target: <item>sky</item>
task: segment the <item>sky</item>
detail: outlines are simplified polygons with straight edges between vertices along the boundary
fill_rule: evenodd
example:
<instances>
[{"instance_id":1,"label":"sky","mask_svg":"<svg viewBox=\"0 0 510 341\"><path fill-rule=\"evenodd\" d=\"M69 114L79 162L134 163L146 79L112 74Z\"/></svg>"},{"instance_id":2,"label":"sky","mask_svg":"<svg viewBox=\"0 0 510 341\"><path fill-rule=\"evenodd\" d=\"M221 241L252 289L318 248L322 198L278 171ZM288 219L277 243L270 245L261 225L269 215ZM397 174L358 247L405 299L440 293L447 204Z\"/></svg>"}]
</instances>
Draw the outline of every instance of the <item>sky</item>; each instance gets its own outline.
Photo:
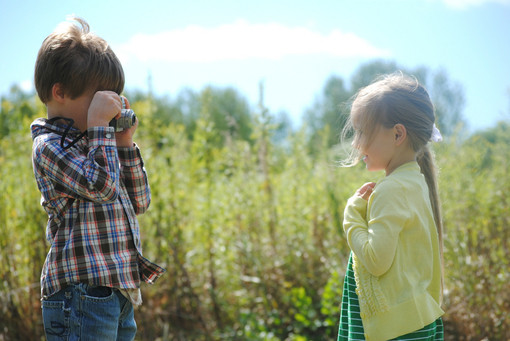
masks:
<instances>
[{"instance_id":1,"label":"sky","mask_svg":"<svg viewBox=\"0 0 510 341\"><path fill-rule=\"evenodd\" d=\"M465 98L464 117L471 131L489 128L502 120L510 120L510 0L270 0L208 0L120 1L96 0L78 1L0 0L0 95L6 95L14 84L33 91L33 72L38 50L43 40L70 14L85 18L93 32L107 40L123 64L126 80L125 90L149 91L149 84L156 95L175 98L182 89L189 88L199 91L206 86L236 87L254 108L259 98L259 83L264 83L264 104L273 113L284 111L296 122L300 122L304 112L320 95L327 79L333 75L343 78L347 83L362 63L378 59L390 60L405 68L411 69L424 66L432 71L445 70L450 80L463 87Z\"/></svg>"}]
</instances>

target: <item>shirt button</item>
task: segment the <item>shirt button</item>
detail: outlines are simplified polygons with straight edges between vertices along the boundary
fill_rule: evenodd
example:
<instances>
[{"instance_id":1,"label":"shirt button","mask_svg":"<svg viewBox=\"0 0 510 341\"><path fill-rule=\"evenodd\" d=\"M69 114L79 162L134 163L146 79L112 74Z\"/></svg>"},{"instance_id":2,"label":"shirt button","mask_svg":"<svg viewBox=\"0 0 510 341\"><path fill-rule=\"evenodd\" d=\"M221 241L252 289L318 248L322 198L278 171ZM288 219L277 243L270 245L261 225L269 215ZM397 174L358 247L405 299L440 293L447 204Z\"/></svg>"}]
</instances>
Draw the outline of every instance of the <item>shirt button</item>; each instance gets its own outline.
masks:
<instances>
[{"instance_id":1,"label":"shirt button","mask_svg":"<svg viewBox=\"0 0 510 341\"><path fill-rule=\"evenodd\" d=\"M105 137L109 139L112 137L112 134L108 132L108 133L105 134Z\"/></svg>"}]
</instances>

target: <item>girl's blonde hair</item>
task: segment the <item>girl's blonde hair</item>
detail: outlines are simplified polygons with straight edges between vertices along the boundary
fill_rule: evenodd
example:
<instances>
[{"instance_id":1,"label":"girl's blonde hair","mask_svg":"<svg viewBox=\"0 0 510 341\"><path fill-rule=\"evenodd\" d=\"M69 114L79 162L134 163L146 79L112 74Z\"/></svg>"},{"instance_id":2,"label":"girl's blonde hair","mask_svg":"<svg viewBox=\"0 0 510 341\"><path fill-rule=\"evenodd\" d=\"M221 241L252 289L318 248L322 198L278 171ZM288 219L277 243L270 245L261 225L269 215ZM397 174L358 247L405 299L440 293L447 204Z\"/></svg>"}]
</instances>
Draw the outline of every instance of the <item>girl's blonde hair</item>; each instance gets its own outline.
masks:
<instances>
[{"instance_id":1,"label":"girl's blonde hair","mask_svg":"<svg viewBox=\"0 0 510 341\"><path fill-rule=\"evenodd\" d=\"M349 137L355 138L353 143L354 147L350 155L347 159L345 165L351 166L357 163L360 159L358 148L362 143L369 143L379 125L390 128L400 123L405 126L410 144L416 154L416 158L428 186L430 199L439 238L441 257L442 258L443 230L438 189L436 176L437 172L433 155L428 145L431 139L435 120L434 107L426 90L416 79L399 72L381 77L369 85L359 90L352 103L350 115L342 134L343 141Z\"/></svg>"}]
</instances>

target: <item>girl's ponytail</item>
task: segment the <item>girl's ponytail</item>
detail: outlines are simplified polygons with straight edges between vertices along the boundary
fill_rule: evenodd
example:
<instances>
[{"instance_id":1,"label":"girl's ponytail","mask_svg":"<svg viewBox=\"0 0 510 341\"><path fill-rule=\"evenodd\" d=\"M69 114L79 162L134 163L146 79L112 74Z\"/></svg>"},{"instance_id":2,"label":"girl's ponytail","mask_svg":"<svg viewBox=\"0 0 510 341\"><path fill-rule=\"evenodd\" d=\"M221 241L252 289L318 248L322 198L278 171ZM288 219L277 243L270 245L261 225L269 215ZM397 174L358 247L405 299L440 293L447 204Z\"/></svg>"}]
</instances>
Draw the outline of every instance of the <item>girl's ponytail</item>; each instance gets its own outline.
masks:
<instances>
[{"instance_id":1,"label":"girl's ponytail","mask_svg":"<svg viewBox=\"0 0 510 341\"><path fill-rule=\"evenodd\" d=\"M416 160L420 167L421 172L424 176L429 190L429 196L433 213L438 235L440 256L441 258L441 268L443 273L444 268L443 243L443 229L438 189L437 180L437 169L434 160L434 156L427 144L426 144L417 155ZM442 276L442 280L441 287L443 287L443 280L444 276Z\"/></svg>"},{"instance_id":2,"label":"girl's ponytail","mask_svg":"<svg viewBox=\"0 0 510 341\"><path fill-rule=\"evenodd\" d=\"M420 167L421 172L424 176L429 190L429 195L439 238L441 246L443 237L442 232L442 222L440 204L437 181L436 175L437 171L434 160L434 156L427 145L425 145L422 150L417 156L417 161Z\"/></svg>"}]
</instances>

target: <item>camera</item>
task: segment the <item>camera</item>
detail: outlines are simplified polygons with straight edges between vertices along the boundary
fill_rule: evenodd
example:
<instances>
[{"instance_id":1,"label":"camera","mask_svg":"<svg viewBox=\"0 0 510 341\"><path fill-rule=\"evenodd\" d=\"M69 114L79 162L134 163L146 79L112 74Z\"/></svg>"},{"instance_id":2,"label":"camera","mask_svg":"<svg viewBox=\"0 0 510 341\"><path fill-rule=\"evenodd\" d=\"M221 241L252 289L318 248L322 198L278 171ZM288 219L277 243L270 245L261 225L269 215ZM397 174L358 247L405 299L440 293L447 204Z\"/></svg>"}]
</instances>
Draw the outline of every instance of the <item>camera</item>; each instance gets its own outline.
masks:
<instances>
[{"instance_id":1,"label":"camera","mask_svg":"<svg viewBox=\"0 0 510 341\"><path fill-rule=\"evenodd\" d=\"M121 112L121 117L117 119L117 118L112 119L109 123L109 126L115 128L115 132L120 132L126 129L128 129L135 125L136 121L136 115L133 110L129 109L122 109Z\"/></svg>"}]
</instances>

